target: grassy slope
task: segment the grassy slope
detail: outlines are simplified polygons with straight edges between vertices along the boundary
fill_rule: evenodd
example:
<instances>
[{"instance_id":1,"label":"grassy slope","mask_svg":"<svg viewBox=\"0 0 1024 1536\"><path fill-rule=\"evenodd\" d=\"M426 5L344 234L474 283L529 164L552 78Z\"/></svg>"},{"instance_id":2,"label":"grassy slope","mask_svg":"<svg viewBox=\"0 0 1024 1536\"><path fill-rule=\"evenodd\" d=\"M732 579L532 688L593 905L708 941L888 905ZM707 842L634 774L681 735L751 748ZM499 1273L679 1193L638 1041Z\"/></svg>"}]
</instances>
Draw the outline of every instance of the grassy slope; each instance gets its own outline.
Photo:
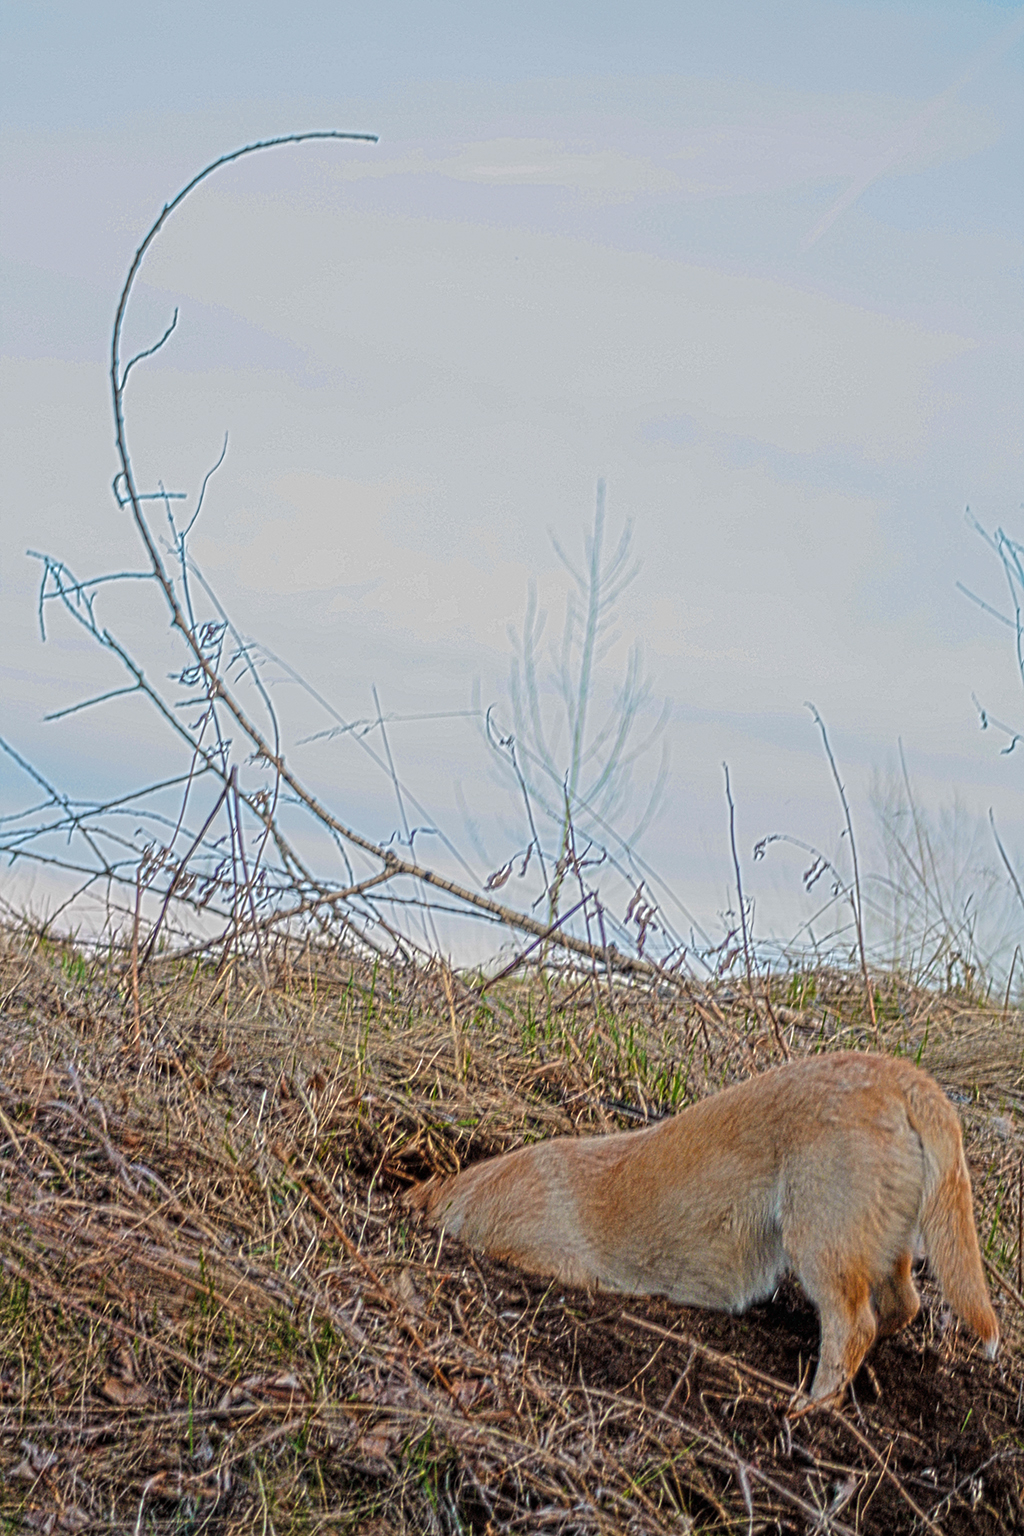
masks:
<instances>
[{"instance_id":1,"label":"grassy slope","mask_svg":"<svg viewBox=\"0 0 1024 1536\"><path fill-rule=\"evenodd\" d=\"M826 1509L834 1531L996 1532L1024 1525L1024 1424L1021 1419L1020 1181L1024 1140L1024 1017L885 983L878 995L882 1049L917 1052L956 1100L964 1121L982 1234L1007 1347L993 1369L942 1319L932 1292L915 1327L876 1348L857 1382L858 1409L784 1418L789 1392L816 1352L816 1316L792 1287L742 1319L545 1286L411 1228L394 1196L410 1179L541 1135L606 1129L678 1104L777 1059L775 1028L736 998L615 992L591 980L505 983L483 1002L448 972L390 973L335 954L278 956L271 990L239 976L162 960L144 977L139 1039L123 973L65 947L7 931L0 939L0 1528L163 1531L803 1531ZM780 982L774 1013L793 1051L872 1045L856 984L820 975Z\"/></svg>"}]
</instances>

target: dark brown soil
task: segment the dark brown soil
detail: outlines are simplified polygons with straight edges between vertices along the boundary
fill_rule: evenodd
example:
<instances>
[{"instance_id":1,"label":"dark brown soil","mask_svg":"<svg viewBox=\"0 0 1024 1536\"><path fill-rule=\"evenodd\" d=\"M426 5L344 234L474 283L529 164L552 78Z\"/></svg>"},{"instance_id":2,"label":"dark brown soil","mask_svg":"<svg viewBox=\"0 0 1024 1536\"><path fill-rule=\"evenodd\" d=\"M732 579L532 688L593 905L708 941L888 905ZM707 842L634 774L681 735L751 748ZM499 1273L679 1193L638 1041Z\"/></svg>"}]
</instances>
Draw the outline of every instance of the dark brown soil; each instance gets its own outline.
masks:
<instances>
[{"instance_id":1,"label":"dark brown soil","mask_svg":"<svg viewBox=\"0 0 1024 1536\"><path fill-rule=\"evenodd\" d=\"M510 1326L529 1324L529 1362L533 1370L572 1396L604 1395L636 1413L663 1417L666 1445L685 1443L691 1429L729 1449L736 1465L705 1472L721 1498L746 1477L751 1485L766 1476L795 1497L763 1530L806 1531L809 1523L794 1501L834 1514L831 1528L894 1534L926 1528L910 1502L945 1531L990 1536L1024 1529L1024 1510L1019 1499L1019 1459L1024 1448L1019 1377L976 1356L966 1339L938 1333L933 1305L900 1337L879 1342L862 1369L844 1409L789 1413L790 1390L813 1372L818 1346L817 1314L795 1284L788 1281L772 1299L740 1317L679 1307L659 1299L623 1298L557 1287L486 1260L472 1260L462 1313L475 1302ZM715 1501L692 1487L679 1487L680 1505L695 1519L714 1518Z\"/></svg>"}]
</instances>

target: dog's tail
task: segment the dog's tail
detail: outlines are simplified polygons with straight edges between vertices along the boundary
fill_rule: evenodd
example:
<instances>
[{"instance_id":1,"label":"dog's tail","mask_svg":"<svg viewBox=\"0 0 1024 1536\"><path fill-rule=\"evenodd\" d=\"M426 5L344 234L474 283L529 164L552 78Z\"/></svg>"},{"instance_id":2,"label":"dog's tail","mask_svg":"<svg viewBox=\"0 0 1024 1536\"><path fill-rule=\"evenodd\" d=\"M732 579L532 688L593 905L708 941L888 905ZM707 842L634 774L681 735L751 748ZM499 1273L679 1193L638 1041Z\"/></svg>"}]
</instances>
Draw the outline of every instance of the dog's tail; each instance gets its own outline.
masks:
<instances>
[{"instance_id":1,"label":"dog's tail","mask_svg":"<svg viewBox=\"0 0 1024 1536\"><path fill-rule=\"evenodd\" d=\"M945 1299L982 1341L988 1359L996 1357L999 1343L999 1328L986 1285L974 1220L970 1179L964 1155L958 1116L936 1084L916 1082L909 1087L907 1095L911 1121L923 1145L927 1169L920 1230L928 1260L940 1284Z\"/></svg>"}]
</instances>

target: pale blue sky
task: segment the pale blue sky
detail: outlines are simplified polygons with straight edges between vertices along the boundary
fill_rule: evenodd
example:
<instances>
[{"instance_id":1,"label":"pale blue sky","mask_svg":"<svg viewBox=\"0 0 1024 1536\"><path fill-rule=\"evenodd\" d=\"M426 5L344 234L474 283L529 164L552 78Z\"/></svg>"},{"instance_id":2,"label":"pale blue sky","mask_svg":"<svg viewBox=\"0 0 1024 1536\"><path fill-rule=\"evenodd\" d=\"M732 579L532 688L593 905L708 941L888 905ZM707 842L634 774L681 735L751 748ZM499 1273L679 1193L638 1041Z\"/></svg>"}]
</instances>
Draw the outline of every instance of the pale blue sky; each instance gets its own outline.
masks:
<instances>
[{"instance_id":1,"label":"pale blue sky","mask_svg":"<svg viewBox=\"0 0 1024 1536\"><path fill-rule=\"evenodd\" d=\"M133 250L159 208L206 160L251 139L318 126L379 133L380 145L288 148L218 174L172 221L144 267L128 335L143 344L181 307L178 335L137 383L129 418L141 477L194 492L228 430L232 446L197 529L195 551L242 629L289 657L347 717L368 712L372 684L394 710L467 708L477 678L484 702L500 700L529 580L535 579L556 626L565 585L548 534L576 549L604 474L613 530L631 517L642 574L623 602L623 639L641 638L655 694L672 697L670 791L646 852L709 926L729 898L720 762L730 762L744 846L780 828L835 848L839 818L804 699L827 716L868 840L871 776L889 771L901 738L924 801L937 809L960 794L968 821L994 807L1011 845L1024 855L1019 769L977 725L972 690L997 714L1019 718L1019 685L1006 635L956 593L958 578L1001 601L999 574L962 512L1021 535L1023 8L933 3L913 5L521 6L502 17L485 5L233 5L8 5L3 21L4 462L2 472L3 731L67 788L99 789L116 738L125 773L159 755L160 736L114 705L64 728L40 716L106 684L109 668L60 625L39 644L30 546L91 572L138 559L108 489L114 466L106 377L111 314ZM515 831L473 730L446 726L397 733L403 774L458 843L468 839L452 791L457 780L494 868L513 851ZM388 789L331 748L291 747L296 764L369 836L387 838L396 824ZM751 871L764 926L783 928L800 908L791 865ZM316 724L296 703L289 742ZM146 630L141 613L110 610L122 628ZM21 791L0 767L5 804Z\"/></svg>"}]
</instances>

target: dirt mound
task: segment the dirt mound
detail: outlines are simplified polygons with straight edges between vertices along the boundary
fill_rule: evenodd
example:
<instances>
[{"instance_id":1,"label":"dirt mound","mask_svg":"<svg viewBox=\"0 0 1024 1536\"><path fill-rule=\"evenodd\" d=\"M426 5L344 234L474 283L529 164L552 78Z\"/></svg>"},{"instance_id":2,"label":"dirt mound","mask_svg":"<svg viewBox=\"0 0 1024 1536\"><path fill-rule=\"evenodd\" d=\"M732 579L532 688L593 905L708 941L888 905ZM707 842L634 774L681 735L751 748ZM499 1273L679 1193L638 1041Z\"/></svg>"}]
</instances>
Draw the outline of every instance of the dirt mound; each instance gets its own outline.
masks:
<instances>
[{"instance_id":1,"label":"dirt mound","mask_svg":"<svg viewBox=\"0 0 1024 1536\"><path fill-rule=\"evenodd\" d=\"M1021 1435L1018 1380L976 1358L965 1340L937 1333L931 1296L918 1322L898 1338L881 1342L859 1374L851 1401L841 1411L789 1409L793 1389L817 1359L818 1316L795 1285L789 1283L770 1301L739 1317L675 1307L668 1302L553 1289L506 1268L481 1261L473 1293L483 1293L512 1339L518 1324L530 1328L520 1358L556 1398L600 1416L602 1437L642 1477L645 1454L639 1443L644 1430L665 1452L662 1487L669 1487L671 1453L699 1445L702 1479L676 1483L672 1496L702 1530L736 1514L736 1491L767 1521L769 1507L778 1530L804 1531L819 1518L824 1529L889 1532L921 1530L929 1521L948 1531L994 1534L1018 1527L1024 1513L1019 1502Z\"/></svg>"}]
</instances>

